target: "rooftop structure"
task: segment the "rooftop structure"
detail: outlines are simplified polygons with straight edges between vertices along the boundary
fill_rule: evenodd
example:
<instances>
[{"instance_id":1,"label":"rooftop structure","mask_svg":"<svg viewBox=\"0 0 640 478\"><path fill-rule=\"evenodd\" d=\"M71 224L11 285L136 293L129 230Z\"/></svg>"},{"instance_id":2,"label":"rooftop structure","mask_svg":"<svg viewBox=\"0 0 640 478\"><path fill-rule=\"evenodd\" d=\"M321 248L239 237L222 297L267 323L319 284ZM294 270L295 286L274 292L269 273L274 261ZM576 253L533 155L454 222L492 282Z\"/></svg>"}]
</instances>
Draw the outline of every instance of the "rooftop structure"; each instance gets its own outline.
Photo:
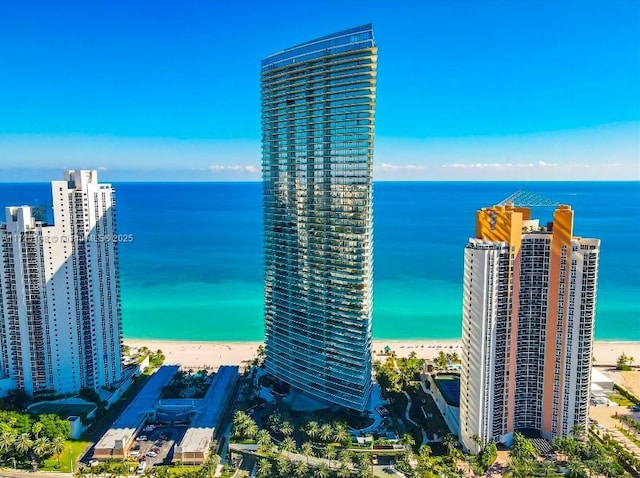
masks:
<instances>
[{"instance_id":1,"label":"rooftop structure","mask_svg":"<svg viewBox=\"0 0 640 478\"><path fill-rule=\"evenodd\" d=\"M173 460L186 464L201 464L208 458L212 441L217 434L220 421L229 405L229 399L232 395L238 379L238 366L221 366L215 376L180 443L175 446Z\"/></svg>"},{"instance_id":2,"label":"rooftop structure","mask_svg":"<svg viewBox=\"0 0 640 478\"><path fill-rule=\"evenodd\" d=\"M169 384L180 368L176 365L161 366L152 376L127 407L95 446L94 457L100 459L112 458L117 459L125 459L136 435L144 425L148 417L154 413L154 406L161 396L163 387Z\"/></svg>"},{"instance_id":3,"label":"rooftop structure","mask_svg":"<svg viewBox=\"0 0 640 478\"><path fill-rule=\"evenodd\" d=\"M371 25L364 25L319 38L270 55L261 63L265 260L265 367L268 372L322 406L336 404L361 411L366 408L371 393L371 343L373 248L372 187L374 117L376 90L377 50Z\"/></svg>"}]
</instances>

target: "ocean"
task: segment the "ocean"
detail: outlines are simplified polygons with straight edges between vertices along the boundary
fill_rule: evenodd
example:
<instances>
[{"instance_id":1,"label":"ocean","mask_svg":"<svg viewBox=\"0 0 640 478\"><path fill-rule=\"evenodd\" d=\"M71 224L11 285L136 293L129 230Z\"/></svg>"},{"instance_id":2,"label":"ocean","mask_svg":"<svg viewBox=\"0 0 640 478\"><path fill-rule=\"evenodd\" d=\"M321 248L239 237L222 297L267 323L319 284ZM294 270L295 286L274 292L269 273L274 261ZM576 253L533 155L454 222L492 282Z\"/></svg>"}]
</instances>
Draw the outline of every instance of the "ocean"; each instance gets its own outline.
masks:
<instances>
[{"instance_id":1,"label":"ocean","mask_svg":"<svg viewBox=\"0 0 640 478\"><path fill-rule=\"evenodd\" d=\"M379 182L374 184L374 339L449 339L460 338L463 252L466 241L474 232L475 210L496 204L519 189L537 193L558 203L569 204L575 211L574 234L602 239L596 325L597 340L640 340L640 251L635 243L640 240L640 182ZM263 339L262 183L116 183L118 234L132 234L134 241L119 244L124 338L229 341L251 341ZM50 187L47 183L0 183L0 207L24 204L51 204ZM533 207L533 216L550 221L553 207Z\"/></svg>"}]
</instances>

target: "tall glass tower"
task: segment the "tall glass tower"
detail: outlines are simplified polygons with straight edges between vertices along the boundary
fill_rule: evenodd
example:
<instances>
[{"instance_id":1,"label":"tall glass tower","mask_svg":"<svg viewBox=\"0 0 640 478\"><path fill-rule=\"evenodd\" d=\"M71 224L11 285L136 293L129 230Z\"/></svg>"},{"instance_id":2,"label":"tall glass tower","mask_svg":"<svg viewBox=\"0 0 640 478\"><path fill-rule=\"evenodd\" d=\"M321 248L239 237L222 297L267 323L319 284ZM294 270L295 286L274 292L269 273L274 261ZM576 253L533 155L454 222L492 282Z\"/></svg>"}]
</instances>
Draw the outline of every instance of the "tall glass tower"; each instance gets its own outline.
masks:
<instances>
[{"instance_id":1,"label":"tall glass tower","mask_svg":"<svg viewBox=\"0 0 640 478\"><path fill-rule=\"evenodd\" d=\"M295 389L321 402L363 410L369 401L371 385L371 349L373 238L372 215L372 171L377 52L371 25L364 25L310 41L268 56L261 63L265 257L266 370Z\"/></svg>"}]
</instances>

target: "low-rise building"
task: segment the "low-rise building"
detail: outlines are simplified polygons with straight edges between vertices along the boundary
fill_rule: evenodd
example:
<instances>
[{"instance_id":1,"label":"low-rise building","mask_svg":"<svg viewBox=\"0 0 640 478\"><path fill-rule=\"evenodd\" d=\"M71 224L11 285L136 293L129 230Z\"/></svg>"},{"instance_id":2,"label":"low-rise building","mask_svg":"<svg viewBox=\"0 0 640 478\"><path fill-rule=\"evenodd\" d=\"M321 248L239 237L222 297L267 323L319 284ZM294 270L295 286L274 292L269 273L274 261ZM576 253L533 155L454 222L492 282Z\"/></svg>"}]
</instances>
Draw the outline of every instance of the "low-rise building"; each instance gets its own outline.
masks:
<instances>
[{"instance_id":1,"label":"low-rise building","mask_svg":"<svg viewBox=\"0 0 640 478\"><path fill-rule=\"evenodd\" d=\"M93 457L99 459L124 459L133 444L135 436L142 428L149 417L155 414L155 405L160 398L163 387L169 384L180 368L176 365L160 367L153 375L128 406L117 419L96 445Z\"/></svg>"},{"instance_id":2,"label":"low-rise building","mask_svg":"<svg viewBox=\"0 0 640 478\"><path fill-rule=\"evenodd\" d=\"M230 404L230 399L233 395L238 378L238 366L221 366L216 374L200 406L196 411L186 432L180 443L175 446L173 458L174 462L180 461L181 463L198 465L204 463L210 454L213 440L219 436L219 427Z\"/></svg>"}]
</instances>

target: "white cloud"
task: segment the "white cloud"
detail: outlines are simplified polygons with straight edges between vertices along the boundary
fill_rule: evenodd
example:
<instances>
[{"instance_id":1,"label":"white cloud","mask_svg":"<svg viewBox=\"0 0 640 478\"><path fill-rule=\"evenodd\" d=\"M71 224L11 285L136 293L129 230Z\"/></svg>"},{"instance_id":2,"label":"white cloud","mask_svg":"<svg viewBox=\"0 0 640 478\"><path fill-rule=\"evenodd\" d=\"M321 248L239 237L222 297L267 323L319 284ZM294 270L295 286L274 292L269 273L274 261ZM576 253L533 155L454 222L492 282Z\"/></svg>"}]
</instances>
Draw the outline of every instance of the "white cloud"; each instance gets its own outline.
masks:
<instances>
[{"instance_id":1,"label":"white cloud","mask_svg":"<svg viewBox=\"0 0 640 478\"><path fill-rule=\"evenodd\" d=\"M377 169L383 171L391 172L406 171L424 170L427 168L424 166L410 164L408 165L396 165L387 163L383 163L377 166L374 166L374 169Z\"/></svg>"},{"instance_id":2,"label":"white cloud","mask_svg":"<svg viewBox=\"0 0 640 478\"><path fill-rule=\"evenodd\" d=\"M215 164L207 167L208 170L214 173L229 171L238 172L245 172L251 174L255 174L260 170L256 166L252 165L225 165Z\"/></svg>"},{"instance_id":3,"label":"white cloud","mask_svg":"<svg viewBox=\"0 0 640 478\"><path fill-rule=\"evenodd\" d=\"M375 143L373 180L640 180L640 123L632 122L568 131L560 131L501 137L419 138L393 138L378 136ZM0 181L48 180L52 170L57 177L62 169L100 169L105 181L126 180L260 180L260 144L258 139L208 140L183 140L172 138L123 138L99 136L0 135Z\"/></svg>"}]
</instances>

